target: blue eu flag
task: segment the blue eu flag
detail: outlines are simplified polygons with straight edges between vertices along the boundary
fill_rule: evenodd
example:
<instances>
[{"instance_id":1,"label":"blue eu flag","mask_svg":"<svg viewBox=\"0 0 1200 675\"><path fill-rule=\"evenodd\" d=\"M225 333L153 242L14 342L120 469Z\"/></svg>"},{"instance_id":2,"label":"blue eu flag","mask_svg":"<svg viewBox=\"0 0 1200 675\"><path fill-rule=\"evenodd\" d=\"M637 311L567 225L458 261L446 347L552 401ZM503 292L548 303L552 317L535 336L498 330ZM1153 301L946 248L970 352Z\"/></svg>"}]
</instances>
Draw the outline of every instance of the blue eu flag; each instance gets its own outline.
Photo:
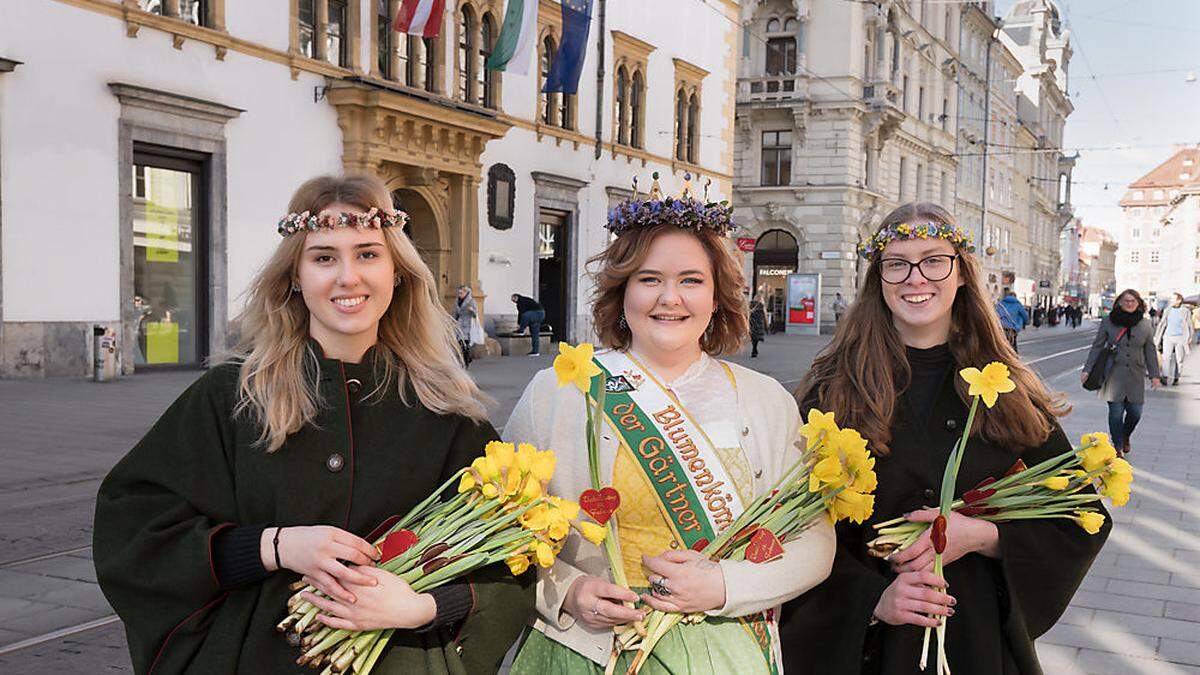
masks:
<instances>
[{"instance_id":1,"label":"blue eu flag","mask_svg":"<svg viewBox=\"0 0 1200 675\"><path fill-rule=\"evenodd\" d=\"M542 92L561 92L565 94L576 94L586 52L592 12L592 0L562 0L563 34L557 53L552 60L550 69Z\"/></svg>"}]
</instances>

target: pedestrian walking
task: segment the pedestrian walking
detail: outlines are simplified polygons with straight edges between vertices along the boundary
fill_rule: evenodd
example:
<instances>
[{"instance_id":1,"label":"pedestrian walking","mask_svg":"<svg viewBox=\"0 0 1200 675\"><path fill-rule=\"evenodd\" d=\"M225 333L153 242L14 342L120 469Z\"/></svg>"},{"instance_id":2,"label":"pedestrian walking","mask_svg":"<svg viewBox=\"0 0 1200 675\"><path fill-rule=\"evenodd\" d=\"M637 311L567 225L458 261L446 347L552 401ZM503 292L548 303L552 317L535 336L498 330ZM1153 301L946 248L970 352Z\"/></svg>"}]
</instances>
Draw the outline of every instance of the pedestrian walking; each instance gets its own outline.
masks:
<instances>
[{"instance_id":1,"label":"pedestrian walking","mask_svg":"<svg viewBox=\"0 0 1200 675\"><path fill-rule=\"evenodd\" d=\"M473 327L478 315L477 305L469 286L463 285L457 289L456 302L453 313L456 324L456 332L464 366L468 368L472 360L471 348L472 344L471 339Z\"/></svg>"},{"instance_id":2,"label":"pedestrian walking","mask_svg":"<svg viewBox=\"0 0 1200 675\"><path fill-rule=\"evenodd\" d=\"M758 355L759 343L764 341L767 327L767 317L765 307L760 297L756 294L749 305L749 330L752 347L751 357L755 359Z\"/></svg>"},{"instance_id":3,"label":"pedestrian walking","mask_svg":"<svg viewBox=\"0 0 1200 675\"><path fill-rule=\"evenodd\" d=\"M459 363L452 322L436 299L436 280L402 229L407 217L392 210L390 191L375 177L325 177L310 180L299 187L278 230L284 238L250 285L246 307L238 318L242 338L229 355L199 378L104 479L97 498L93 550L99 586L123 622L135 673L298 673L297 648L275 629L302 578L329 597L309 599L321 610L314 619L330 628L351 630L398 629L374 672L380 675L495 673L534 605L532 574L515 578L502 563L426 593L415 593L402 578L373 566L381 553L363 537L392 515L407 513L498 436L487 420L486 399Z\"/></svg>"},{"instance_id":4,"label":"pedestrian walking","mask_svg":"<svg viewBox=\"0 0 1200 675\"><path fill-rule=\"evenodd\" d=\"M835 318L835 326L840 323L840 321L848 306L841 293L835 293L835 298L832 304L832 308Z\"/></svg>"},{"instance_id":5,"label":"pedestrian walking","mask_svg":"<svg viewBox=\"0 0 1200 675\"><path fill-rule=\"evenodd\" d=\"M510 299L516 304L518 319L518 333L528 328L531 336L531 350L527 355L532 356L540 356L540 338L541 328L546 316L544 308L533 298L514 293Z\"/></svg>"},{"instance_id":6,"label":"pedestrian walking","mask_svg":"<svg viewBox=\"0 0 1200 675\"><path fill-rule=\"evenodd\" d=\"M1195 342L1200 345L1200 307L1194 307L1192 310L1192 320L1193 332L1195 336Z\"/></svg>"},{"instance_id":7,"label":"pedestrian walking","mask_svg":"<svg viewBox=\"0 0 1200 675\"><path fill-rule=\"evenodd\" d=\"M909 204L892 211L861 253L869 264L852 312L816 360L797 392L802 412L816 408L834 414L838 423L859 430L869 443L878 479L873 512L865 523L837 522L838 550L829 579L785 606L782 621L785 673L804 675L915 675L922 650L921 629L936 626L940 617L954 615L946 651L957 672L985 675L1042 673L1033 642L1060 618L1108 534L1108 519L1099 535L1089 535L1068 519L994 523L953 512L948 520L944 575L933 575L934 548L927 536L883 559L870 555L866 544L878 534L873 525L900 516L931 522L949 450L959 440L970 403L958 371L996 361L1008 366L1017 391L1002 396L967 442L955 495L959 497L987 477L1003 476L1018 457L1030 466L1069 451L1072 446L1056 420L1069 410L1011 350L990 303L982 269L966 235L945 210L932 204Z\"/></svg>"},{"instance_id":8,"label":"pedestrian walking","mask_svg":"<svg viewBox=\"0 0 1200 675\"><path fill-rule=\"evenodd\" d=\"M780 604L824 580L834 559L833 527L824 516L782 548L782 555L760 564L744 560L715 562L697 551L721 528L713 522L723 516L698 495L714 494L724 513L736 518L776 483L798 455L794 449L800 421L795 400L776 380L720 358L741 348L748 332L742 267L727 245L730 211L709 206L696 219L659 221L672 202L690 209L703 207L687 196L665 202L653 196L637 217L608 221L615 237L593 261L596 269L592 318L602 347L592 361L612 375L606 382L627 402L605 406L602 437L589 453L585 403L575 387L560 387L555 369L541 370L526 388L505 426L505 438L560 450L550 492L574 496L598 483L619 495L619 511L609 532L629 587L613 583L609 562L596 546L568 544L548 569L538 571L538 616L513 660L512 675L601 675L614 651L615 628L643 619L647 608L681 613L691 617L669 632L647 661L643 674L769 675L782 672L777 621ZM626 672L633 654L627 650L614 661L617 672ZM629 213L627 203L614 212Z\"/></svg>"},{"instance_id":9,"label":"pedestrian walking","mask_svg":"<svg viewBox=\"0 0 1200 675\"><path fill-rule=\"evenodd\" d=\"M1005 288L1001 300L997 303L996 310L1004 333L1014 351L1018 351L1018 338L1019 334L1029 322L1029 316L1024 306L1009 288Z\"/></svg>"},{"instance_id":10,"label":"pedestrian walking","mask_svg":"<svg viewBox=\"0 0 1200 675\"><path fill-rule=\"evenodd\" d=\"M1192 310L1183 304L1183 296L1177 292L1172 295L1171 304L1162 311L1154 340L1163 356L1164 376L1164 384L1169 380L1171 385L1178 385L1182 362L1190 352L1193 333L1193 321Z\"/></svg>"},{"instance_id":11,"label":"pedestrian walking","mask_svg":"<svg viewBox=\"0 0 1200 675\"><path fill-rule=\"evenodd\" d=\"M1103 384L1099 392L1100 397L1107 402L1110 436L1114 446L1126 454L1131 451L1130 437L1142 416L1145 382L1148 375L1153 389L1160 387L1160 370L1153 337L1154 332L1146 312L1146 303L1135 289L1127 289L1116 298L1113 309L1101 323L1086 360L1081 375L1081 381L1086 383L1102 352L1107 349L1111 355L1106 366L1109 371L1103 378Z\"/></svg>"}]
</instances>

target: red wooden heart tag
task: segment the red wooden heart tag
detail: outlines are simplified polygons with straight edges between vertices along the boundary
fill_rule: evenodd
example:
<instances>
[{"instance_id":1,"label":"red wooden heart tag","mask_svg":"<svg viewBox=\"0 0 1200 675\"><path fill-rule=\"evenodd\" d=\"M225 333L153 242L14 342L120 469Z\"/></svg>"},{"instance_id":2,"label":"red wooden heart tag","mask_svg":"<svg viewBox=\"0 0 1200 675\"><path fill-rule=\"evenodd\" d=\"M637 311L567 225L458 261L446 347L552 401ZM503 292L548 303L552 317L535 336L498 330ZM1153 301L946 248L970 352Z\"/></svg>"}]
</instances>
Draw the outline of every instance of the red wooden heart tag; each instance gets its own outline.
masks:
<instances>
[{"instance_id":1,"label":"red wooden heart tag","mask_svg":"<svg viewBox=\"0 0 1200 675\"><path fill-rule=\"evenodd\" d=\"M599 490L591 489L586 490L580 495L579 504L581 509L601 525L606 524L614 512L619 508L621 501L619 492L614 488L610 486Z\"/></svg>"},{"instance_id":2,"label":"red wooden heart tag","mask_svg":"<svg viewBox=\"0 0 1200 675\"><path fill-rule=\"evenodd\" d=\"M1005 473L1005 477L1007 477L1026 470L1027 466L1022 459L1018 459Z\"/></svg>"},{"instance_id":3,"label":"red wooden heart tag","mask_svg":"<svg viewBox=\"0 0 1200 675\"><path fill-rule=\"evenodd\" d=\"M947 545L947 522L945 517L939 514L932 523L931 530L931 542L936 554L943 554Z\"/></svg>"},{"instance_id":4,"label":"red wooden heart tag","mask_svg":"<svg viewBox=\"0 0 1200 675\"><path fill-rule=\"evenodd\" d=\"M383 563L404 553L417 543L419 539L415 533L409 530L405 529L391 533L383 540L379 546L381 557L379 562Z\"/></svg>"},{"instance_id":5,"label":"red wooden heart tag","mask_svg":"<svg viewBox=\"0 0 1200 675\"><path fill-rule=\"evenodd\" d=\"M782 545L774 533L765 528L759 528L751 538L746 550L745 559L755 563L764 563L772 561L783 556L784 552Z\"/></svg>"}]
</instances>

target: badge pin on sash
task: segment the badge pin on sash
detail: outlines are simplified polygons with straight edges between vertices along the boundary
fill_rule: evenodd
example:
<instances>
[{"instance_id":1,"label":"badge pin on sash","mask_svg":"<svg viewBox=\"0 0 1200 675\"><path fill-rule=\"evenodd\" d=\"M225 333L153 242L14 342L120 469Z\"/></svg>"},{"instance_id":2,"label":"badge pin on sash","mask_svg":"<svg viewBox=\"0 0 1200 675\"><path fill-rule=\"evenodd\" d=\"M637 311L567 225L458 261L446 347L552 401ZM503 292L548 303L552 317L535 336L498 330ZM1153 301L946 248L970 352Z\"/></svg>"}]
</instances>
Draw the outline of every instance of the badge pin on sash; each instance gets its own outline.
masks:
<instances>
[{"instance_id":1,"label":"badge pin on sash","mask_svg":"<svg viewBox=\"0 0 1200 675\"><path fill-rule=\"evenodd\" d=\"M605 383L605 391L608 393L627 393L637 389L637 383L632 380L631 376L625 375L617 375L608 377Z\"/></svg>"}]
</instances>

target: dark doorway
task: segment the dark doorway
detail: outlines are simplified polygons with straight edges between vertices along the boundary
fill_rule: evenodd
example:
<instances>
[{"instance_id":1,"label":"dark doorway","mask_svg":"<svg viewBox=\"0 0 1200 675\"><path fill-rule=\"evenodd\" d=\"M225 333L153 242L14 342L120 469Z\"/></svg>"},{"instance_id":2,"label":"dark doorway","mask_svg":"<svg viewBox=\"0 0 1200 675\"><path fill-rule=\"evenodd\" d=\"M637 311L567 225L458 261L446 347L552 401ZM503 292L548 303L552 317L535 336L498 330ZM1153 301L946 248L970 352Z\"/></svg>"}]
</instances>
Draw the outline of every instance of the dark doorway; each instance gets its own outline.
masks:
<instances>
[{"instance_id":1,"label":"dark doorway","mask_svg":"<svg viewBox=\"0 0 1200 675\"><path fill-rule=\"evenodd\" d=\"M178 367L200 367L208 356L209 313L208 221L203 199L206 168L206 155L139 145L134 151L132 203L133 225L134 301L137 338L133 356L135 368Z\"/></svg>"},{"instance_id":2,"label":"dark doorway","mask_svg":"<svg viewBox=\"0 0 1200 675\"><path fill-rule=\"evenodd\" d=\"M568 305L568 254L570 213L563 211L540 208L537 235L538 279L538 300L546 311L546 321L552 328L552 341L568 340L567 329Z\"/></svg>"},{"instance_id":3,"label":"dark doorway","mask_svg":"<svg viewBox=\"0 0 1200 675\"><path fill-rule=\"evenodd\" d=\"M788 275L798 271L798 244L794 236L784 230L772 229L760 236L756 242L754 254L754 289L766 307L768 318L768 330L773 333L782 331L786 326L786 291Z\"/></svg>"}]
</instances>

